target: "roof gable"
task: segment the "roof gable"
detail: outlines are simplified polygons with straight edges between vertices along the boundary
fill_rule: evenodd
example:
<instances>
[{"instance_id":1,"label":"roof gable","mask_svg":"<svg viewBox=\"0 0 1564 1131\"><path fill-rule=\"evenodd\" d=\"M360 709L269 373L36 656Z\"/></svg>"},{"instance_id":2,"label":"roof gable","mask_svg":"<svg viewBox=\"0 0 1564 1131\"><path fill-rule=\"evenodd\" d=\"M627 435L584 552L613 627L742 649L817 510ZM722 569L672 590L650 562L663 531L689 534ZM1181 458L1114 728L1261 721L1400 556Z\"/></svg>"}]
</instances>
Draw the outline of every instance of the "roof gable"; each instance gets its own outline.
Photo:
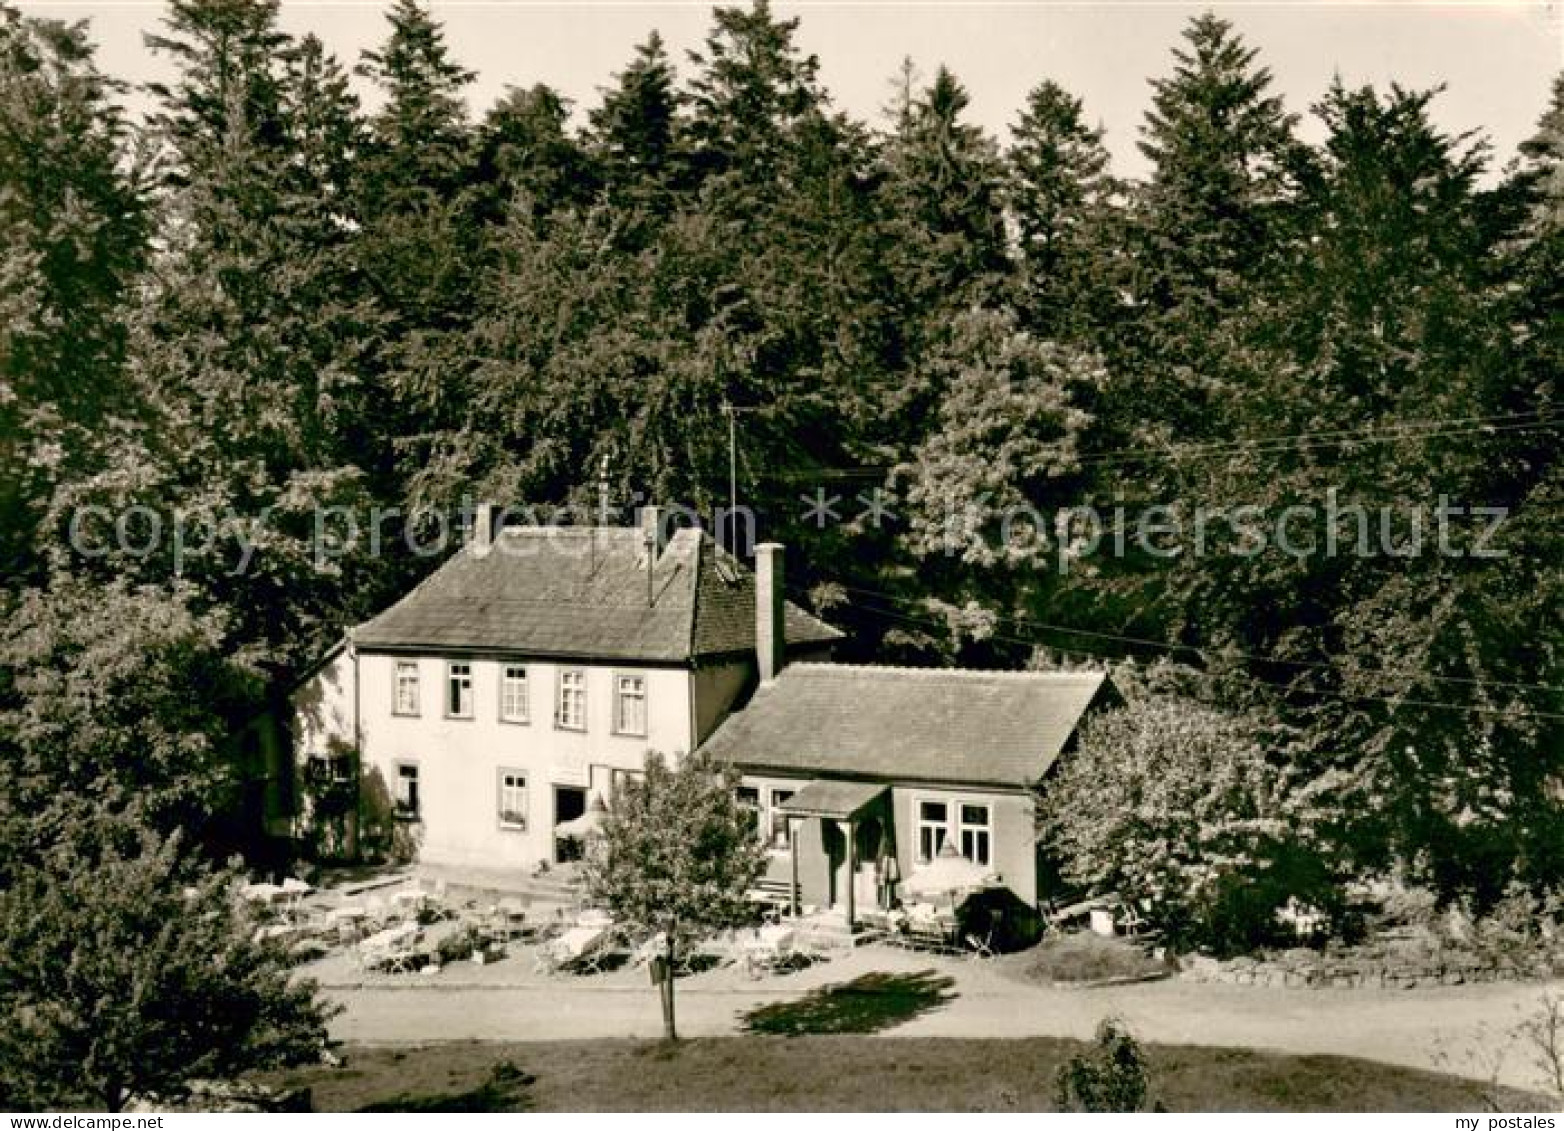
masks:
<instances>
[{"instance_id":1,"label":"roof gable","mask_svg":"<svg viewBox=\"0 0 1564 1131\"><path fill-rule=\"evenodd\" d=\"M353 635L360 649L484 651L657 662L684 662L705 656L749 651L754 647L754 581L750 570L718 549L704 531L678 530L654 562L649 587L642 536L636 528L514 527L500 531L487 553L466 545L399 602L364 624ZM788 643L802 646L839 640L841 633L790 604L787 614Z\"/></svg>"},{"instance_id":2,"label":"roof gable","mask_svg":"<svg viewBox=\"0 0 1564 1131\"><path fill-rule=\"evenodd\" d=\"M760 687L745 708L729 717L704 745L717 757L741 765L814 774L837 774L878 779L1026 787L1039 781L1068 746L1089 709L1117 695L1103 672L996 672L798 663L786 667L771 684Z\"/></svg>"}]
</instances>

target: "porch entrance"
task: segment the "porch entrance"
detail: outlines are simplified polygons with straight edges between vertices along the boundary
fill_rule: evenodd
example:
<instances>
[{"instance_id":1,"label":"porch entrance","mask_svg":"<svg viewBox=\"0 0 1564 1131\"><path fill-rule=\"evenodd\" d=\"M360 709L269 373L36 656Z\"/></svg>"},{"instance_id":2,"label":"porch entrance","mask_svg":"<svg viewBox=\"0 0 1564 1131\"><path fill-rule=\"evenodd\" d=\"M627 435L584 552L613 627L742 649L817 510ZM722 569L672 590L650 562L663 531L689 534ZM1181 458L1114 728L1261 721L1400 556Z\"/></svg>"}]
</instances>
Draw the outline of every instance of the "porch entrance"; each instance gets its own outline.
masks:
<instances>
[{"instance_id":1,"label":"porch entrance","mask_svg":"<svg viewBox=\"0 0 1564 1131\"><path fill-rule=\"evenodd\" d=\"M580 787L555 785L553 789L554 797L554 818L552 827L556 829L563 823L574 820L586 814L587 790ZM581 844L578 838L554 836L555 863L567 863L580 858Z\"/></svg>"},{"instance_id":2,"label":"porch entrance","mask_svg":"<svg viewBox=\"0 0 1564 1131\"><path fill-rule=\"evenodd\" d=\"M826 905L844 912L850 929L855 926L858 908L879 907L882 888L880 877L881 860L895 855L889 831L889 808L881 802L889 790L885 785L861 782L818 780L807 784L779 807L789 823L795 914L801 866L795 821L819 819L824 860L817 864L825 869Z\"/></svg>"}]
</instances>

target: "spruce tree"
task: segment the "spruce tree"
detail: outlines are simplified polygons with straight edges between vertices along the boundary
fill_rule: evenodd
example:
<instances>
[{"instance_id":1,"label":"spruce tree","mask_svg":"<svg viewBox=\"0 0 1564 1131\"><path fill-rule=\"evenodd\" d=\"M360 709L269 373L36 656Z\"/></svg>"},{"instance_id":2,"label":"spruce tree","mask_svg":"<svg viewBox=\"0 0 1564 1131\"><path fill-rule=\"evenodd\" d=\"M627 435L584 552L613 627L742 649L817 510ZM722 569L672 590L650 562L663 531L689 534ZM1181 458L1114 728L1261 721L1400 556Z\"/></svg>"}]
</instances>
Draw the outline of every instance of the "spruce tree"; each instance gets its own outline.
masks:
<instances>
[{"instance_id":1,"label":"spruce tree","mask_svg":"<svg viewBox=\"0 0 1564 1131\"><path fill-rule=\"evenodd\" d=\"M589 112L591 150L611 195L633 205L642 201L660 213L668 208L663 193L679 183L687 164L684 112L685 99L660 35L655 30L637 48L633 61L615 77L614 85L603 92L601 104Z\"/></svg>"},{"instance_id":2,"label":"spruce tree","mask_svg":"<svg viewBox=\"0 0 1564 1131\"><path fill-rule=\"evenodd\" d=\"M1223 430L1213 406L1229 383L1234 331L1230 318L1271 264L1300 172L1300 154L1293 136L1295 118L1270 91L1273 78L1228 22L1208 13L1193 19L1184 34L1186 46L1176 50L1173 74L1153 81L1153 108L1146 115L1139 147L1152 166L1150 177L1134 194L1130 219L1129 301L1133 304L1107 340L1114 368L1120 371L1125 403L1120 409L1120 438L1131 442L1194 439ZM1149 426L1134 423L1137 418L1158 422Z\"/></svg>"},{"instance_id":3,"label":"spruce tree","mask_svg":"<svg viewBox=\"0 0 1564 1131\"><path fill-rule=\"evenodd\" d=\"M142 177L131 157L131 139L116 101L121 89L98 70L83 27L27 17L0 3L0 355L0 574L8 585L37 578L44 564L43 544L56 533L38 525L53 487L90 469L112 429L105 422L116 413L133 412L123 372L124 308L146 255L148 223Z\"/></svg>"},{"instance_id":4,"label":"spruce tree","mask_svg":"<svg viewBox=\"0 0 1564 1131\"><path fill-rule=\"evenodd\" d=\"M1013 141L1006 154L1010 171L1009 202L1017 227L1023 280L1020 299L1028 327L1044 337L1083 340L1112 317L1117 301L1116 275L1123 270L1114 260L1117 182L1111 177L1102 128L1086 125L1081 101L1051 81L1043 81L1028 94L1026 106L1012 129Z\"/></svg>"}]
</instances>

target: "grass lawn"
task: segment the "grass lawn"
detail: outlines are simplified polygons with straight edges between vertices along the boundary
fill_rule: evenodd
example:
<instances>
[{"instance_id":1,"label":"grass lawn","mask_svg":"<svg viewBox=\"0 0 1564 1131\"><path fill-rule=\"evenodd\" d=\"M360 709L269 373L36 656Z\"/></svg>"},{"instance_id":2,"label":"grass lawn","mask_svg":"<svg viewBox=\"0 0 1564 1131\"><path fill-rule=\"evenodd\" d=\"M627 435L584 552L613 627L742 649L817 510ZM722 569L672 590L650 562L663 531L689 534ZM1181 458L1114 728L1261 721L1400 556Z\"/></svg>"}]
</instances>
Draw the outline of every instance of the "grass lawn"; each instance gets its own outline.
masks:
<instances>
[{"instance_id":1,"label":"grass lawn","mask_svg":"<svg viewBox=\"0 0 1564 1131\"><path fill-rule=\"evenodd\" d=\"M969 1111L1044 1110L1051 1106L1055 1068L1086 1046L1054 1037L1013 1040L916 1039L856 1035L743 1036L690 1040L671 1047L642 1041L492 1043L458 1042L419 1047L348 1047L345 1067L296 1070L268 1081L311 1087L315 1110L579 1111L592 1110L914 1110ZM1459 1078L1346 1058L1279 1054L1185 1046L1150 1046L1154 1093L1170 1110L1323 1111L1471 1111L1485 1108L1485 1086ZM1547 1110L1540 1098L1505 1090L1495 1100L1502 1110Z\"/></svg>"}]
</instances>

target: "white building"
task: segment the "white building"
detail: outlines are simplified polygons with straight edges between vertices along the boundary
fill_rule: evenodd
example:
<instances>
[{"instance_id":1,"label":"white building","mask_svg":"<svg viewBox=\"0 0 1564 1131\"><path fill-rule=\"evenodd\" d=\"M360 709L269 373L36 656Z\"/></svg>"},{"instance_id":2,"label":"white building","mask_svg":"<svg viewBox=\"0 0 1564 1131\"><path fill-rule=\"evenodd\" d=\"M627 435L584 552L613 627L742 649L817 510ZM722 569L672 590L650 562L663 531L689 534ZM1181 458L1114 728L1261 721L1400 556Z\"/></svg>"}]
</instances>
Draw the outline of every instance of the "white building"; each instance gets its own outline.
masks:
<instances>
[{"instance_id":1,"label":"white building","mask_svg":"<svg viewBox=\"0 0 1564 1131\"><path fill-rule=\"evenodd\" d=\"M294 745L306 783L336 783L356 814L361 794L378 794L390 801L399 830L424 862L510 868L558 862L574 843L555 836L556 825L582 815L594 795L608 799L616 775L638 772L650 750L676 758L700 745L757 682L757 656L824 658L841 633L777 597L784 610L772 643L767 618L756 618L756 577L699 530L679 530L666 540L653 507L643 528L492 528L488 508L481 508L474 539L402 600L354 630L294 694ZM756 559L766 585L780 585L780 547L761 546ZM345 816L347 846L354 847L353 816Z\"/></svg>"}]
</instances>

